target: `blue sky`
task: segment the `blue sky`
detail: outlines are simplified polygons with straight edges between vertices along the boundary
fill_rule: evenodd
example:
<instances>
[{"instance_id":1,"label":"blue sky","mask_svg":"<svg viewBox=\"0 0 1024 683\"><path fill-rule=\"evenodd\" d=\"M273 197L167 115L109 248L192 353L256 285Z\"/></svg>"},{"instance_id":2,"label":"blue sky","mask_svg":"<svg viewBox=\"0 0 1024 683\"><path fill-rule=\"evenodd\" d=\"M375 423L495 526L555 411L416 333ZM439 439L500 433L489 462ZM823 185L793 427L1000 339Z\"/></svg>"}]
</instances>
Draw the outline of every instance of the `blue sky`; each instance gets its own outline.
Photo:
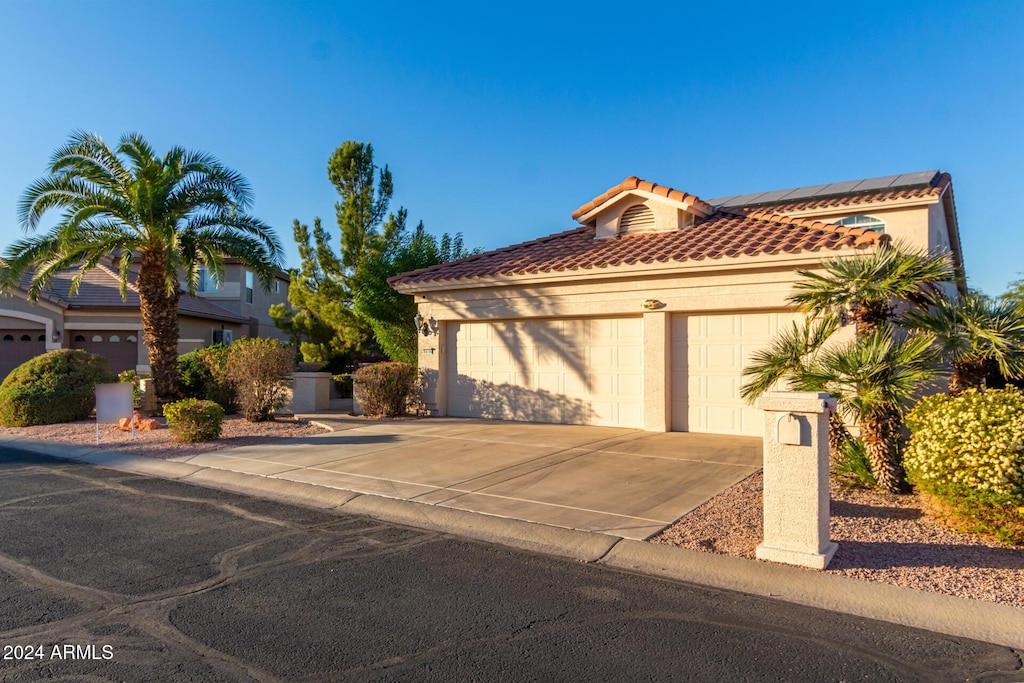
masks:
<instances>
[{"instance_id":1,"label":"blue sky","mask_svg":"<svg viewBox=\"0 0 1024 683\"><path fill-rule=\"evenodd\" d=\"M463 232L468 245L493 248L573 227L573 209L632 174L706 198L936 168L952 172L970 284L995 295L1023 270L1020 168L1024 157L1024 2L686 3L395 4L326 2L69 2L0 0L0 245L17 238L16 200L74 128L91 129L113 143L124 131L139 131L160 150L177 145L207 150L248 177L256 192L255 213L280 232L291 266L299 265L290 230L292 219L333 221L334 192L325 171L329 153L345 139L373 142L378 162L389 164L395 178L394 208L403 205L433 232Z\"/></svg>"}]
</instances>

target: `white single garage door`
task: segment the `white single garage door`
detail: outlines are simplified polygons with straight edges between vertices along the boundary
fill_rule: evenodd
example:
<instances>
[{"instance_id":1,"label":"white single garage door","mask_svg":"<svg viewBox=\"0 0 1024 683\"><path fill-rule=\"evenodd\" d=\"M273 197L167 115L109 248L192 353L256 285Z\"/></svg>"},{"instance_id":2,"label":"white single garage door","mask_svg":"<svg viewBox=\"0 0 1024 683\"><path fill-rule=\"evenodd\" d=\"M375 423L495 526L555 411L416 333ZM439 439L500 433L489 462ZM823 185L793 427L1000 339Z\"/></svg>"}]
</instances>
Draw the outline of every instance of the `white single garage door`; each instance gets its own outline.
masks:
<instances>
[{"instance_id":1,"label":"white single garage door","mask_svg":"<svg viewBox=\"0 0 1024 683\"><path fill-rule=\"evenodd\" d=\"M767 346L780 329L801 318L801 314L785 311L699 315L673 315L672 320L671 364L672 368L672 425L674 431L683 431L756 436L762 435L762 412L748 405L739 395L743 383L742 370L749 362L753 353Z\"/></svg>"},{"instance_id":2,"label":"white single garage door","mask_svg":"<svg viewBox=\"0 0 1024 683\"><path fill-rule=\"evenodd\" d=\"M613 318L448 323L447 330L447 413L452 416L641 428L643 420L642 320L638 318Z\"/></svg>"}]
</instances>

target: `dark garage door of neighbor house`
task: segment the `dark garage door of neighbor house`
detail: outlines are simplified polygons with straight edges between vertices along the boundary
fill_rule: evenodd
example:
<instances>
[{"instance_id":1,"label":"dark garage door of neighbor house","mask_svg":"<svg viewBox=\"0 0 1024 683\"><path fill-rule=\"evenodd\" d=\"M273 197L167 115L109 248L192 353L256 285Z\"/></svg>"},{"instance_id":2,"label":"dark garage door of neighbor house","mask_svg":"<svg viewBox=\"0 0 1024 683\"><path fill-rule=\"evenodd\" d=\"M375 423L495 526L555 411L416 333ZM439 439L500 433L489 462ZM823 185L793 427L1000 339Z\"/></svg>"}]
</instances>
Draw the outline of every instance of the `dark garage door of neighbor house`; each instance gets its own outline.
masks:
<instances>
[{"instance_id":1,"label":"dark garage door of neighbor house","mask_svg":"<svg viewBox=\"0 0 1024 683\"><path fill-rule=\"evenodd\" d=\"M71 348L84 350L105 357L109 363L114 372L118 373L130 369L134 370L137 366L138 350L138 342L137 333L130 331L81 331L77 330L72 333Z\"/></svg>"},{"instance_id":2,"label":"dark garage door of neighbor house","mask_svg":"<svg viewBox=\"0 0 1024 683\"><path fill-rule=\"evenodd\" d=\"M13 369L35 356L46 353L44 329L26 330L0 330L0 382L4 379Z\"/></svg>"}]
</instances>

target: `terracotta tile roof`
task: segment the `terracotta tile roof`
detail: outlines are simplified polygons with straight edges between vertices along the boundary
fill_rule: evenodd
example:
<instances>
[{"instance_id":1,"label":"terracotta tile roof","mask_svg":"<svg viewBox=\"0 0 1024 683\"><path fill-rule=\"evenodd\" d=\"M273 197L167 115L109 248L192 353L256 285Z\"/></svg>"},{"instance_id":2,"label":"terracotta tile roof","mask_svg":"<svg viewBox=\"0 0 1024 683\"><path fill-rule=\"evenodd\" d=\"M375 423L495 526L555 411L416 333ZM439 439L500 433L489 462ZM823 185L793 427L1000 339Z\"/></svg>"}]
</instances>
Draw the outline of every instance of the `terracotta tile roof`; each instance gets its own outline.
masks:
<instances>
[{"instance_id":1,"label":"terracotta tile roof","mask_svg":"<svg viewBox=\"0 0 1024 683\"><path fill-rule=\"evenodd\" d=\"M71 283L77 270L63 271L54 276L49 286L40 296L66 308L121 308L138 310L140 306L139 296L134 286L134 273L131 277L126 299L122 300L120 292L120 281L116 272L103 264L84 273L76 295L70 295ZM185 291L179 299L179 314L230 322L249 322L248 318L241 316L200 298L191 296ZM26 274L22 278L20 286L21 290L27 290L30 276Z\"/></svg>"},{"instance_id":2,"label":"terracotta tile roof","mask_svg":"<svg viewBox=\"0 0 1024 683\"><path fill-rule=\"evenodd\" d=\"M938 172L929 182L913 187L904 187L891 190L883 188L879 190L856 192L795 200L767 201L759 201L747 205L762 208L770 207L772 211L779 213L789 213L807 210L816 210L872 204L897 200L916 199L941 196L951 182L950 173ZM728 205L736 205L730 201Z\"/></svg>"},{"instance_id":3,"label":"terracotta tile roof","mask_svg":"<svg viewBox=\"0 0 1024 683\"><path fill-rule=\"evenodd\" d=\"M493 276L511 276L568 271L582 271L620 266L712 259L716 260L745 255L765 255L851 248L862 248L888 241L888 236L866 230L841 227L808 219L794 219L769 212L727 208L719 208L713 215L687 228L666 232L622 235L614 238L595 239L595 227L587 226L473 256L449 263L404 273L389 279L391 285L412 285L418 283L459 280Z\"/></svg>"},{"instance_id":4,"label":"terracotta tile roof","mask_svg":"<svg viewBox=\"0 0 1024 683\"><path fill-rule=\"evenodd\" d=\"M709 213L713 211L714 207L695 196L664 186L643 180L635 176L631 176L602 194L581 206L573 212L572 218L576 220L619 194L633 190L639 190L648 192L680 202L685 202L696 204Z\"/></svg>"}]
</instances>

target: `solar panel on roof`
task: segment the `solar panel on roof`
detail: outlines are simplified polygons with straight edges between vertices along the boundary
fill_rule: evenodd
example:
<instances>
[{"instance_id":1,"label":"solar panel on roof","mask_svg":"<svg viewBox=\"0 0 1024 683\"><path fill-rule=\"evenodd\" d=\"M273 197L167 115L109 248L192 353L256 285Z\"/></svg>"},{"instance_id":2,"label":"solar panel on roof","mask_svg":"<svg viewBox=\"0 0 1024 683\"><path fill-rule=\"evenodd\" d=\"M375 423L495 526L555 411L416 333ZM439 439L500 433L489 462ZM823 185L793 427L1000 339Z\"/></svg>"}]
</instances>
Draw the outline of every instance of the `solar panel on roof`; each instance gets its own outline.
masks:
<instances>
[{"instance_id":1,"label":"solar panel on roof","mask_svg":"<svg viewBox=\"0 0 1024 683\"><path fill-rule=\"evenodd\" d=\"M899 175L891 187L908 187L918 185L922 186L931 184L938 172L937 170L925 171Z\"/></svg>"},{"instance_id":2,"label":"solar panel on roof","mask_svg":"<svg viewBox=\"0 0 1024 683\"><path fill-rule=\"evenodd\" d=\"M866 191L886 189L892 186L901 176L897 175L886 176L862 180L856 187L855 191Z\"/></svg>"},{"instance_id":3,"label":"solar panel on roof","mask_svg":"<svg viewBox=\"0 0 1024 683\"><path fill-rule=\"evenodd\" d=\"M794 191L792 190L778 190L764 193L758 196L756 201L759 203L765 203L776 202L783 199L788 195Z\"/></svg>"},{"instance_id":4,"label":"solar panel on roof","mask_svg":"<svg viewBox=\"0 0 1024 683\"><path fill-rule=\"evenodd\" d=\"M808 200L846 194L930 185L939 171L924 171L919 172L809 186L791 189L738 195L708 200L711 204L719 206L750 206L761 204Z\"/></svg>"},{"instance_id":5,"label":"solar panel on roof","mask_svg":"<svg viewBox=\"0 0 1024 683\"><path fill-rule=\"evenodd\" d=\"M855 187L863 181L857 180L855 181L847 181L830 184L819 193L813 196L818 197L849 193L853 192Z\"/></svg>"}]
</instances>

